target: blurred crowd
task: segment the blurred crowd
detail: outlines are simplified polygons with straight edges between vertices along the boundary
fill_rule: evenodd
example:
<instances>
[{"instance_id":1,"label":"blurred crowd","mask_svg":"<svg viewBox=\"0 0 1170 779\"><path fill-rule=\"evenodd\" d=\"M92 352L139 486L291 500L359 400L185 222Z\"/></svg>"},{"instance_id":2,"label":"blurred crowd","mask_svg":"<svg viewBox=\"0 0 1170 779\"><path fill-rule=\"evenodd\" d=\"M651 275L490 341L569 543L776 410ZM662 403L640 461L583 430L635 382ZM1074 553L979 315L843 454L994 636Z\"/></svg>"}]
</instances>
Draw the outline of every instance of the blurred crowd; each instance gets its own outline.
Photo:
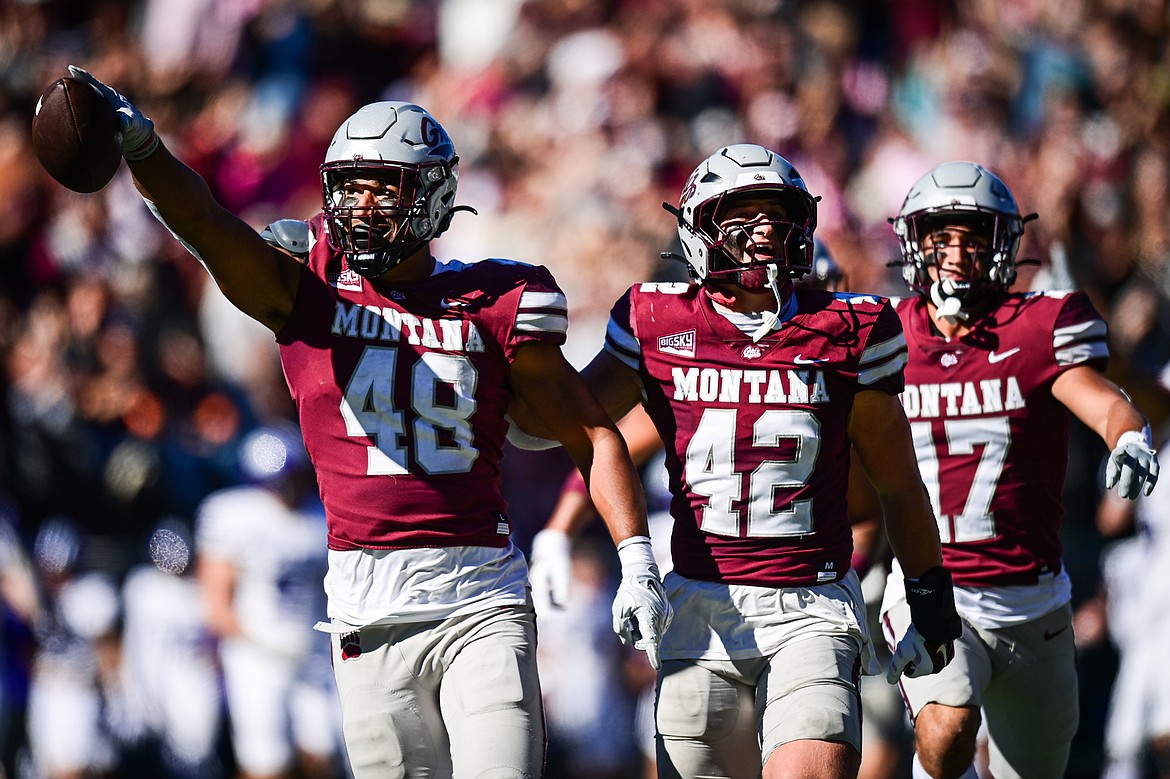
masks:
<instances>
[{"instance_id":1,"label":"blurred crowd","mask_svg":"<svg viewBox=\"0 0 1170 779\"><path fill-rule=\"evenodd\" d=\"M427 107L452 134L460 154L459 203L472 206L435 245L443 259L495 256L548 265L569 297L569 359L580 367L599 348L610 304L635 280L686 278L681 267L659 256L675 247L675 224L660 204L676 201L686 174L712 150L732 142L762 143L792 160L821 201L818 233L856 290L904 296L889 224L911 182L939 161L968 158L995 171L1039 220L1029 225L1018 288L1081 288L1110 324L1110 377L1128 392L1162 435L1170 412L1170 2L1163 0L139 0L0 0L0 506L0 594L5 602L0 693L0 761L8 775L30 777L233 775L228 716L202 721L214 759L171 760L164 736L124 725L114 692L139 638L161 653L210 652L211 708L222 707L212 633L199 620L199 596L188 592L179 649L162 626L131 628L133 571L190 579L174 561L176 544L198 556L194 520L207 495L243 483L239 445L256 427L294 419L271 334L232 309L200 266L145 209L125 169L97 195L73 194L50 180L28 142L33 108L43 88L77 63L125 93L154 120L169 147L206 178L218 199L260 229L278 218L309 218L322 202L318 166L335 128L361 104L378 99L408 99ZM642 776L639 693L648 677L608 630L614 559L584 541L572 615L541 615L542 664L549 708L551 777ZM1100 561L1119 543L1155 536L1165 549L1168 527L1101 502L1099 443L1075 427L1065 531L1082 663L1082 719L1068 776L1099 776L1124 634L1111 620L1118 605ZM508 451L505 484L522 545L544 523L569 464L563 454ZM62 666L78 682L72 722L56 721L49 729L90 730L104 747L62 762L30 742L30 699ZM337 756L321 775L344 774Z\"/></svg>"}]
</instances>

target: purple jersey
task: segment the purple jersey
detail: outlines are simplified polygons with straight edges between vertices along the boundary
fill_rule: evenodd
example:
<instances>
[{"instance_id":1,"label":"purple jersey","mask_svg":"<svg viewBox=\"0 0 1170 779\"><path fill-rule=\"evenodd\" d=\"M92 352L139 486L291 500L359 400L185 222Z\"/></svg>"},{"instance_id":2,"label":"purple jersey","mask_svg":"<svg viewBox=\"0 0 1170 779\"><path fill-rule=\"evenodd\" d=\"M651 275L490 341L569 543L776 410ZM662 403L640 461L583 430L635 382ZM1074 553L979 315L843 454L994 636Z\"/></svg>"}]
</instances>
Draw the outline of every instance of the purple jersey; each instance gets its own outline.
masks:
<instances>
[{"instance_id":1,"label":"purple jersey","mask_svg":"<svg viewBox=\"0 0 1170 779\"><path fill-rule=\"evenodd\" d=\"M502 449L508 425L505 416L513 395L509 385L509 366L519 346L531 342L563 344L567 322L565 298L546 268L499 260L441 265L430 278L393 284L365 279L345 268L340 255L319 239L310 253L289 322L277 335L285 377L298 410L306 447L315 467L328 521L329 548L336 550L466 545L500 547L507 545L509 528L499 484ZM318 218L311 224L316 235L324 234Z\"/></svg>"},{"instance_id":2,"label":"purple jersey","mask_svg":"<svg viewBox=\"0 0 1170 779\"><path fill-rule=\"evenodd\" d=\"M1107 359L1106 327L1083 292L1048 292L1010 295L968 335L948 342L932 329L925 301L916 298L899 301L895 307L904 325L910 356L902 402L911 423L920 469L938 519L945 563L957 585L1002 586L1036 584L1039 576L1061 570L1059 529L1062 517L1062 492L1067 468L1070 412L1051 395L1052 382L1065 370L1082 364L1103 368Z\"/></svg>"},{"instance_id":3,"label":"purple jersey","mask_svg":"<svg viewBox=\"0 0 1170 779\"><path fill-rule=\"evenodd\" d=\"M846 505L850 445L845 432L855 394L868 388L894 394L901 392L905 345L898 319L885 299L800 289L786 308L783 326L756 342L713 308L709 294L696 284L643 284L631 288L612 310L606 350L640 373L645 389L647 410L665 443L674 521L672 553L675 570L692 579L764 586L806 586L839 580L848 572L852 541Z\"/></svg>"}]
</instances>

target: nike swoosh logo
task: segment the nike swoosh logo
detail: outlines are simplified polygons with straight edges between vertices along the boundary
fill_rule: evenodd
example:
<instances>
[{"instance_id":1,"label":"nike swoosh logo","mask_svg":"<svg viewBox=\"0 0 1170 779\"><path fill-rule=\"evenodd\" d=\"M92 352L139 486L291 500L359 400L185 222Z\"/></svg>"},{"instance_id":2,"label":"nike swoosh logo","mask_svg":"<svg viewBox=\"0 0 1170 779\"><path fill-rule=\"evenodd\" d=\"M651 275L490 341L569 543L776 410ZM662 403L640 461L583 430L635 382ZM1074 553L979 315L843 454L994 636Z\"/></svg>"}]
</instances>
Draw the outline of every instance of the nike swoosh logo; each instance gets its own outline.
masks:
<instances>
[{"instance_id":1,"label":"nike swoosh logo","mask_svg":"<svg viewBox=\"0 0 1170 779\"><path fill-rule=\"evenodd\" d=\"M451 300L444 298L440 300L440 308L445 310L464 306L465 305L464 301L458 300Z\"/></svg>"},{"instance_id":2,"label":"nike swoosh logo","mask_svg":"<svg viewBox=\"0 0 1170 779\"><path fill-rule=\"evenodd\" d=\"M995 364L1015 354L1020 351L1019 346L997 354L997 353L993 351L988 353L987 359L990 364Z\"/></svg>"},{"instance_id":3,"label":"nike swoosh logo","mask_svg":"<svg viewBox=\"0 0 1170 779\"><path fill-rule=\"evenodd\" d=\"M805 365L818 364L824 362L824 360L815 358L805 358L799 354L793 360L794 364Z\"/></svg>"},{"instance_id":4,"label":"nike swoosh logo","mask_svg":"<svg viewBox=\"0 0 1170 779\"><path fill-rule=\"evenodd\" d=\"M1049 641L1066 631L1069 626L1065 626L1057 630L1051 632L1046 630L1044 633L1044 640Z\"/></svg>"}]
</instances>

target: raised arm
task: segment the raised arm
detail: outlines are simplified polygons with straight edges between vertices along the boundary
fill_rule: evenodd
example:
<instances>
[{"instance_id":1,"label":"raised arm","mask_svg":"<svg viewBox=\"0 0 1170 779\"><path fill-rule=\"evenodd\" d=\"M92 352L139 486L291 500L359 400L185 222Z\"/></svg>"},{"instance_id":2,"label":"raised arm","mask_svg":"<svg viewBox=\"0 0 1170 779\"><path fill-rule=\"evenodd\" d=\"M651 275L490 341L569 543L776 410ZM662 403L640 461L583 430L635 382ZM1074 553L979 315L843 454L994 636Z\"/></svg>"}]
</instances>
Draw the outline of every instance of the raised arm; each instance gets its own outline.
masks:
<instances>
[{"instance_id":1,"label":"raised arm","mask_svg":"<svg viewBox=\"0 0 1170 779\"><path fill-rule=\"evenodd\" d=\"M85 71L71 66L69 71L76 77L86 80L102 93L117 111L123 132L123 152L136 185L156 215L185 246L201 260L227 298L243 312L275 331L280 329L289 317L302 269L294 259L272 247L251 227L216 201L202 178L172 154L158 138L151 121L123 96Z\"/></svg>"}]
</instances>

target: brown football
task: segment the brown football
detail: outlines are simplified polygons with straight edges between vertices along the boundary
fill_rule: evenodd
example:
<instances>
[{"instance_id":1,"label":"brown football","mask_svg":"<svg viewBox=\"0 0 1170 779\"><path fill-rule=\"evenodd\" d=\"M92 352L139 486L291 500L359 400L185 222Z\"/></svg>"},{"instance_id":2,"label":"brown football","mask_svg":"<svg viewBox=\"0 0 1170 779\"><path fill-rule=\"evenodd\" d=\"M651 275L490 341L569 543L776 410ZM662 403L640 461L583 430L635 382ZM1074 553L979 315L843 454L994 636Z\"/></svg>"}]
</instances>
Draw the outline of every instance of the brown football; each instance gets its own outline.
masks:
<instances>
[{"instance_id":1,"label":"brown football","mask_svg":"<svg viewBox=\"0 0 1170 779\"><path fill-rule=\"evenodd\" d=\"M64 77L53 82L43 93L38 103L32 125L32 145L41 164L53 178L68 189L83 193L96 192L106 185L114 175L121 159L121 130L115 110L97 90L84 81L71 77Z\"/></svg>"}]
</instances>

